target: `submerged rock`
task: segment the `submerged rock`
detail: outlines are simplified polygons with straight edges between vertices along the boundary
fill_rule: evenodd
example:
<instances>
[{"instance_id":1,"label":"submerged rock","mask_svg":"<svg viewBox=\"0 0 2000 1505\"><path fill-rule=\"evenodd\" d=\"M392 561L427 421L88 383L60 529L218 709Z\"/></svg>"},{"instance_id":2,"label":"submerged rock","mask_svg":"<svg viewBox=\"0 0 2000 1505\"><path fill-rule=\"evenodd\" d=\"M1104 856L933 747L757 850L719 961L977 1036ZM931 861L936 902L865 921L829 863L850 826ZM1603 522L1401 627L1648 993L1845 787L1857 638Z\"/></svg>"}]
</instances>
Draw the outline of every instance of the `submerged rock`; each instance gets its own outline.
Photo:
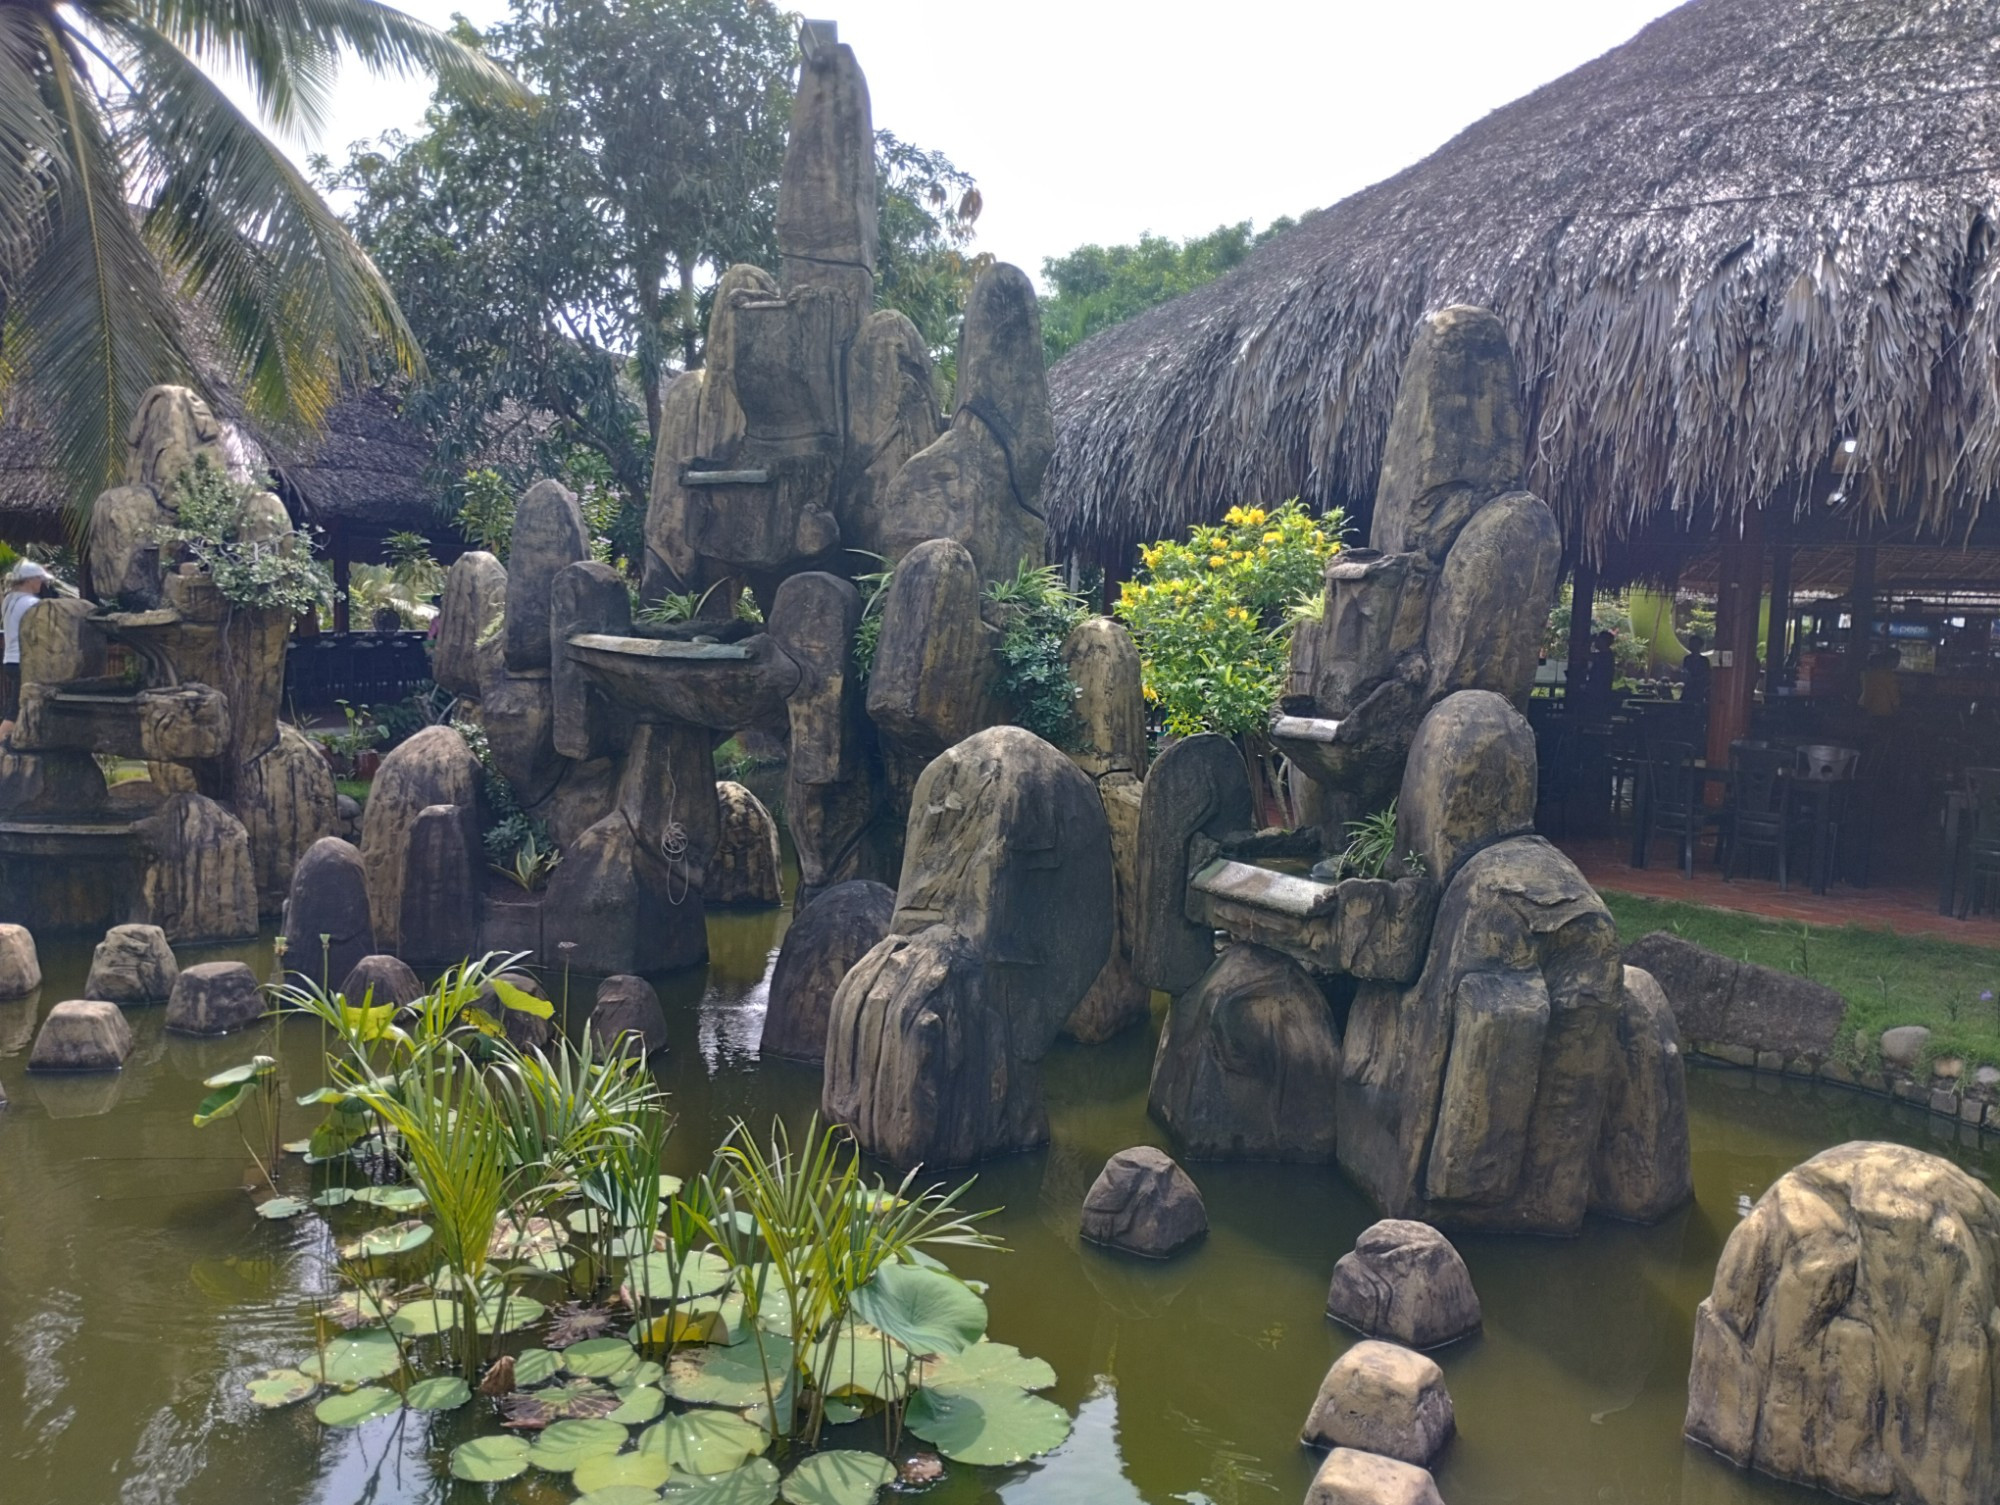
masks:
<instances>
[{"instance_id":1,"label":"submerged rock","mask_svg":"<svg viewBox=\"0 0 2000 1505\"><path fill-rule=\"evenodd\" d=\"M235 960L194 964L180 972L173 985L164 1027L175 1032L198 1035L222 1035L257 1022L267 1011L263 993L254 971L246 964Z\"/></svg>"},{"instance_id":2,"label":"submerged rock","mask_svg":"<svg viewBox=\"0 0 2000 1505\"><path fill-rule=\"evenodd\" d=\"M719 781L715 789L720 812L720 839L706 867L703 883L704 900L719 904L777 905L782 902L780 845L777 824L769 811L750 789L733 781Z\"/></svg>"},{"instance_id":3,"label":"submerged rock","mask_svg":"<svg viewBox=\"0 0 2000 1505\"><path fill-rule=\"evenodd\" d=\"M363 957L350 969L339 989L351 1006L379 1006L391 1003L404 1007L424 995L423 985L411 967L399 958L383 954L372 954Z\"/></svg>"},{"instance_id":4,"label":"submerged rock","mask_svg":"<svg viewBox=\"0 0 2000 1505\"><path fill-rule=\"evenodd\" d=\"M64 1071L108 1071L120 1069L134 1046L131 1031L118 1004L100 1000L71 1000L57 1003L42 1023L29 1058L29 1070Z\"/></svg>"},{"instance_id":5,"label":"submerged rock","mask_svg":"<svg viewBox=\"0 0 2000 1505\"><path fill-rule=\"evenodd\" d=\"M1622 1003L1617 1028L1611 1083L1592 1167L1591 1208L1616 1217L1643 1222L1655 1221L1693 1197L1684 1064L1674 1012L1657 982L1644 970L1628 965L1623 968Z\"/></svg>"},{"instance_id":6,"label":"submerged rock","mask_svg":"<svg viewBox=\"0 0 2000 1505\"><path fill-rule=\"evenodd\" d=\"M163 1003L171 996L179 968L163 928L148 924L114 925L95 949L84 991L89 998L128 1006Z\"/></svg>"},{"instance_id":7,"label":"submerged rock","mask_svg":"<svg viewBox=\"0 0 2000 1505\"><path fill-rule=\"evenodd\" d=\"M1351 1348L1328 1369L1301 1435L1307 1445L1358 1449L1421 1466L1429 1464L1454 1431L1453 1407L1438 1364L1422 1355L1394 1344L1365 1339Z\"/></svg>"},{"instance_id":8,"label":"submerged rock","mask_svg":"<svg viewBox=\"0 0 2000 1505\"><path fill-rule=\"evenodd\" d=\"M641 1056L650 1056L667 1047L667 1029L663 1010L656 990L642 978L627 974L608 977L599 985L588 1026L593 1040L602 1053L636 1046Z\"/></svg>"},{"instance_id":9,"label":"submerged rock","mask_svg":"<svg viewBox=\"0 0 2000 1505\"><path fill-rule=\"evenodd\" d=\"M10 999L24 996L38 989L43 979L33 934L25 926L17 924L0 924L0 999Z\"/></svg>"},{"instance_id":10,"label":"submerged rock","mask_svg":"<svg viewBox=\"0 0 2000 1505\"><path fill-rule=\"evenodd\" d=\"M851 968L887 935L895 906L895 890L871 880L853 880L832 886L800 910L784 936L770 982L759 1053L816 1062L824 1058L828 1020L834 995Z\"/></svg>"},{"instance_id":11,"label":"submerged rock","mask_svg":"<svg viewBox=\"0 0 2000 1505\"><path fill-rule=\"evenodd\" d=\"M1337 1448L1328 1455L1311 1484L1303 1505L1444 1505L1432 1476L1426 1469L1372 1453L1348 1448Z\"/></svg>"},{"instance_id":12,"label":"submerged rock","mask_svg":"<svg viewBox=\"0 0 2000 1505\"><path fill-rule=\"evenodd\" d=\"M1328 1315L1372 1338L1389 1339L1416 1349L1438 1348L1479 1330L1482 1319L1481 1307L1463 1258L1445 1236L1425 1223L1387 1218L1362 1231L1353 1250L1337 1262L1327 1298Z\"/></svg>"},{"instance_id":13,"label":"submerged rock","mask_svg":"<svg viewBox=\"0 0 2000 1505\"><path fill-rule=\"evenodd\" d=\"M1144 1146L1123 1150L1109 1158L1084 1200L1080 1231L1084 1239L1148 1257L1165 1258L1206 1232L1209 1225L1197 1185L1178 1164L1158 1149Z\"/></svg>"}]
</instances>

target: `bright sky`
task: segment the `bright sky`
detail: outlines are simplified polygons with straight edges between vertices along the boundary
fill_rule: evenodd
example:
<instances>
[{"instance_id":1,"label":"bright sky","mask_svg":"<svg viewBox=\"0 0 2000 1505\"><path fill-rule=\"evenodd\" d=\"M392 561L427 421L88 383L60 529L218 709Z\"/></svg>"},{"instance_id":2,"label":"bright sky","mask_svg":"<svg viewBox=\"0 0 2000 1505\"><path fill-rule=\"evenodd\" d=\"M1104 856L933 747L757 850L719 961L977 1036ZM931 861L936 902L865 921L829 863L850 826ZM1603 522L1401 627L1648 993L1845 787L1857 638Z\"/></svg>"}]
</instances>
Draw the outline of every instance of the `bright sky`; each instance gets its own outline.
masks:
<instances>
[{"instance_id":1,"label":"bright sky","mask_svg":"<svg viewBox=\"0 0 2000 1505\"><path fill-rule=\"evenodd\" d=\"M1182 239L1246 217L1259 223L1329 204L1423 157L1472 121L1616 45L1671 8L1675 0L1243 0L1227 5L1107 0L825 0L805 12L835 19L869 77L876 126L947 155L978 179L985 204L978 245L1040 277L1041 260L1087 242L1126 243L1147 230ZM417 125L429 93L422 82L373 79L355 69L346 74L324 147L341 156L348 141ZM482 27L506 13L505 0L402 0L405 10L443 26L456 11Z\"/></svg>"}]
</instances>

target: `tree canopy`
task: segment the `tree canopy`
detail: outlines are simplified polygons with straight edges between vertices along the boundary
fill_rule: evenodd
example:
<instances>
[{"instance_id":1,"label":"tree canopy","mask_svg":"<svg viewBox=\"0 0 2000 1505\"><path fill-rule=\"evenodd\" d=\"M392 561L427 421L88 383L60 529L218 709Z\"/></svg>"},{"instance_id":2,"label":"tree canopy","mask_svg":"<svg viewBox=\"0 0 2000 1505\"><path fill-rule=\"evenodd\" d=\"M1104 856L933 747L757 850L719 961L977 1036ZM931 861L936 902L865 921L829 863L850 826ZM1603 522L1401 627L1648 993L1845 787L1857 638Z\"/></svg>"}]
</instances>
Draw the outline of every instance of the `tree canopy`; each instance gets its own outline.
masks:
<instances>
[{"instance_id":1,"label":"tree canopy","mask_svg":"<svg viewBox=\"0 0 2000 1505\"><path fill-rule=\"evenodd\" d=\"M1063 256L1044 259L1042 272L1054 293L1041 301L1044 346L1051 365L1083 340L1150 307L1179 296L1221 275L1242 261L1252 249L1294 225L1297 221L1284 216L1257 232L1250 221L1224 225L1202 236L1179 241L1147 233L1134 245L1101 246L1089 243Z\"/></svg>"}]
</instances>

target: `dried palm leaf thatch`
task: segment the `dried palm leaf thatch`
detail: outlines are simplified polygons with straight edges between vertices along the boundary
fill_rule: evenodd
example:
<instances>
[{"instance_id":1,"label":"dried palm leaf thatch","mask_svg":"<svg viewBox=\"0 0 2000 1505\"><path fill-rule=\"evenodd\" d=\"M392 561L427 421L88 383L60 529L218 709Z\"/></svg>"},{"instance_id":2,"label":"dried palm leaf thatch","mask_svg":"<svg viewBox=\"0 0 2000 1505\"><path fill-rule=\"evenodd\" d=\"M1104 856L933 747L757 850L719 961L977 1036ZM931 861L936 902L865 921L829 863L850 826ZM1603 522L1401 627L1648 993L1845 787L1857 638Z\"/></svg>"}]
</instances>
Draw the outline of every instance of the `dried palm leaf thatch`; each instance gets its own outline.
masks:
<instances>
[{"instance_id":1,"label":"dried palm leaf thatch","mask_svg":"<svg viewBox=\"0 0 2000 1505\"><path fill-rule=\"evenodd\" d=\"M1462 301L1493 307L1507 325L1524 376L1530 484L1554 505L1572 545L1597 558L1611 540L1758 507L1799 508L1827 490L1842 440L1857 441L1846 488L1861 511L1917 518L1941 538L1965 532L2000 482L2000 0L1691 0L1610 53L1481 120L1421 163L1301 222L1218 281L1093 338L1050 373L1060 439L1045 483L1055 551L1119 564L1137 541L1173 534L1237 501L1301 497L1366 518L1405 351L1424 311Z\"/></svg>"}]
</instances>

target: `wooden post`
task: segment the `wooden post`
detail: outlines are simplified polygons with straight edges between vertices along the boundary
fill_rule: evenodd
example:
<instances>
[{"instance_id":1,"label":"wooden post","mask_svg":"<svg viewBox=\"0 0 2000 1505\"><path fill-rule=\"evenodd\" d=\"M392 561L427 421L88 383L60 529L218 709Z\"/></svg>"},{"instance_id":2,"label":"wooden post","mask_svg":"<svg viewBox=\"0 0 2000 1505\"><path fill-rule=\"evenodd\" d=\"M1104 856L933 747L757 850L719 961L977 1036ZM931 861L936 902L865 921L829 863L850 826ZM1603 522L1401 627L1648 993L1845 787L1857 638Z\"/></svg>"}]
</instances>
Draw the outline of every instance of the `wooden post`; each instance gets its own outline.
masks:
<instances>
[{"instance_id":1,"label":"wooden post","mask_svg":"<svg viewBox=\"0 0 2000 1505\"><path fill-rule=\"evenodd\" d=\"M1876 547L1871 541L1856 546L1850 601L1851 634L1847 650L1847 665L1850 682L1857 686L1873 647L1872 632L1875 616Z\"/></svg>"},{"instance_id":2,"label":"wooden post","mask_svg":"<svg viewBox=\"0 0 2000 1505\"><path fill-rule=\"evenodd\" d=\"M1597 573L1594 565L1579 557L1572 574L1572 601L1568 637L1564 700L1584 684L1591 650L1592 621Z\"/></svg>"},{"instance_id":3,"label":"wooden post","mask_svg":"<svg viewBox=\"0 0 2000 1505\"><path fill-rule=\"evenodd\" d=\"M1777 685L1790 683L1785 671L1789 646L1789 607L1791 596L1790 579L1793 551L1788 542L1774 542L1771 561L1769 607L1765 654L1766 675L1765 680L1767 700Z\"/></svg>"},{"instance_id":4,"label":"wooden post","mask_svg":"<svg viewBox=\"0 0 2000 1505\"><path fill-rule=\"evenodd\" d=\"M334 591L333 627L336 635L345 637L351 630L349 597L350 573L350 552L345 519L336 519L332 524L330 540Z\"/></svg>"},{"instance_id":5,"label":"wooden post","mask_svg":"<svg viewBox=\"0 0 2000 1505\"><path fill-rule=\"evenodd\" d=\"M1763 518L1760 510L1745 511L1736 537L1723 542L1717 617L1716 663L1712 671L1706 756L1711 767L1727 766L1731 743L1747 734L1750 727L1754 685L1758 611L1763 585ZM1720 798L1720 785L1710 785L1711 798Z\"/></svg>"}]
</instances>

